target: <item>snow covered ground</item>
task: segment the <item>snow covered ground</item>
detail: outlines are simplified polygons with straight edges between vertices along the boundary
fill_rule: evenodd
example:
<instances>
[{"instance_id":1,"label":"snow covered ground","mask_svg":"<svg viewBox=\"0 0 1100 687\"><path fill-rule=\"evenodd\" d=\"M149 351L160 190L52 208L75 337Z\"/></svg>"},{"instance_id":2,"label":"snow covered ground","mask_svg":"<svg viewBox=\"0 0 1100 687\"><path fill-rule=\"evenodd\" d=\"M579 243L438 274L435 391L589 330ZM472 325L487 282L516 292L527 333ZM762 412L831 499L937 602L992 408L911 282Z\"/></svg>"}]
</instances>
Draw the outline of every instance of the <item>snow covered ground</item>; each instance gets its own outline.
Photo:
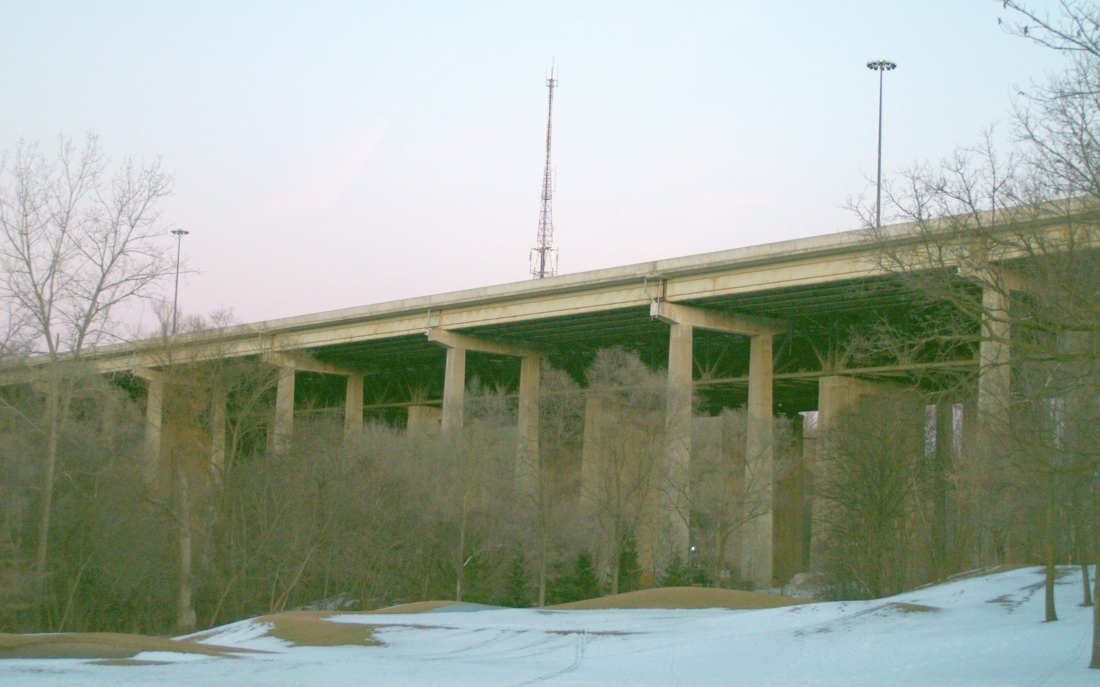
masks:
<instances>
[{"instance_id":1,"label":"snow covered ground","mask_svg":"<svg viewBox=\"0 0 1100 687\"><path fill-rule=\"evenodd\" d=\"M270 651L233 658L146 652L135 658L167 664L126 666L100 665L77 659L13 659L0 661L0 686L216 685L225 687L311 685L480 685L714 685L791 686L914 685L924 686L1049 685L1053 686L1100 685L1100 671L1088 670L1092 609L1082 607L1079 573L1067 570L1057 585L1059 622L1043 623L1042 569L1029 568L962 580L875 601L825 603L760 610L603 610L581 611L496 610L382 615L342 615L334 621L372 625L380 646L295 647L267 635L265 623L245 620L202 634L206 643Z\"/></svg>"}]
</instances>

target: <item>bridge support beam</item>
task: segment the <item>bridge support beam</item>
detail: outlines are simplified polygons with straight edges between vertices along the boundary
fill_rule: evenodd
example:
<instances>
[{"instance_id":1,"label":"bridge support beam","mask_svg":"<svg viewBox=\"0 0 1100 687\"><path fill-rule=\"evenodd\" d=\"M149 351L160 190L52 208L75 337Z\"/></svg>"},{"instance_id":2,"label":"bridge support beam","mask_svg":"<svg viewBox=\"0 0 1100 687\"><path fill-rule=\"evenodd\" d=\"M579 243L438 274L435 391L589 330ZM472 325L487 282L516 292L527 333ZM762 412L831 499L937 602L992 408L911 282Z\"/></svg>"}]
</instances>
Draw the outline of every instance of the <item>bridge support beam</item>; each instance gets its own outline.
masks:
<instances>
[{"instance_id":1,"label":"bridge support beam","mask_svg":"<svg viewBox=\"0 0 1100 687\"><path fill-rule=\"evenodd\" d=\"M442 414L441 408L424 405L413 405L408 407L406 429L408 433L430 436L438 435L440 431Z\"/></svg>"},{"instance_id":2,"label":"bridge support beam","mask_svg":"<svg viewBox=\"0 0 1100 687\"><path fill-rule=\"evenodd\" d=\"M288 451L292 443L293 427L294 374L299 371L347 377L347 387L345 399L345 413L344 428L346 437L362 428L364 374L316 360L308 356L284 352L271 351L263 355L265 360L279 369L279 373L274 424L268 439L268 449L278 452Z\"/></svg>"},{"instance_id":3,"label":"bridge support beam","mask_svg":"<svg viewBox=\"0 0 1100 687\"><path fill-rule=\"evenodd\" d=\"M519 493L531 497L538 496L540 473L539 422L540 357L535 356L524 356L521 360L521 368L518 410L517 452L515 472L516 486Z\"/></svg>"},{"instance_id":4,"label":"bridge support beam","mask_svg":"<svg viewBox=\"0 0 1100 687\"><path fill-rule=\"evenodd\" d=\"M345 418L344 422L345 438L362 431L363 418L364 375L352 373L347 376L347 385L345 401Z\"/></svg>"},{"instance_id":5,"label":"bridge support beam","mask_svg":"<svg viewBox=\"0 0 1100 687\"><path fill-rule=\"evenodd\" d=\"M515 475L517 487L529 494L539 485L538 458L539 454L538 421L541 352L508 343L483 339L446 330L439 327L431 327L426 332L428 340L447 347L442 418L442 431L446 433L460 430L464 424L465 368L466 350L521 358L521 369L518 411L518 433Z\"/></svg>"},{"instance_id":6,"label":"bridge support beam","mask_svg":"<svg viewBox=\"0 0 1100 687\"><path fill-rule=\"evenodd\" d=\"M983 293L982 306L981 338L979 348L978 407L978 445L989 449L998 444L997 437L1006 431L1009 420L1009 411L1011 376L1011 352L1008 318L1008 296L1004 289L986 288Z\"/></svg>"},{"instance_id":7,"label":"bridge support beam","mask_svg":"<svg viewBox=\"0 0 1100 687\"><path fill-rule=\"evenodd\" d=\"M461 347L449 347L446 352L445 374L442 413L441 430L445 435L460 431L464 424L465 382L466 349Z\"/></svg>"},{"instance_id":8,"label":"bridge support beam","mask_svg":"<svg viewBox=\"0 0 1100 687\"><path fill-rule=\"evenodd\" d=\"M582 453L580 499L585 517L591 517L595 515L597 507L599 486L598 482L599 466L602 456L604 415L603 410L604 400L597 394L590 392L585 394L585 408Z\"/></svg>"},{"instance_id":9,"label":"bridge support beam","mask_svg":"<svg viewBox=\"0 0 1100 687\"><path fill-rule=\"evenodd\" d=\"M164 409L168 385L164 373L144 367L132 369L133 374L145 381L147 392L146 404L145 445L146 462L144 470L144 476L147 483L152 484L158 479L164 447ZM215 387L211 392L211 400L210 464L214 480L218 480L222 477L226 455L226 395L224 389ZM105 411L111 414L115 412L112 404Z\"/></svg>"},{"instance_id":10,"label":"bridge support beam","mask_svg":"<svg viewBox=\"0 0 1100 687\"><path fill-rule=\"evenodd\" d=\"M138 371L137 376L144 378L146 382L147 393L145 435L145 441L146 463L144 473L145 481L150 484L156 481L160 467L163 421L163 410L165 394L165 383L162 375L150 371Z\"/></svg>"},{"instance_id":11,"label":"bridge support beam","mask_svg":"<svg viewBox=\"0 0 1100 687\"><path fill-rule=\"evenodd\" d=\"M813 494L811 502L812 521L816 523L827 520L825 513L826 503L819 497L816 485L824 483L826 479L829 434L840 427L845 414L854 411L863 398L882 394L900 388L892 384L872 381L845 375L828 375L818 379L818 407L816 423L812 431L806 432L804 436L804 454L811 476ZM815 568L819 558L820 532L811 528L810 561L811 568Z\"/></svg>"},{"instance_id":12,"label":"bridge support beam","mask_svg":"<svg viewBox=\"0 0 1100 687\"><path fill-rule=\"evenodd\" d=\"M760 334L750 338L749 385L747 416L747 431L743 505L745 522L742 534L741 566L743 573L751 577L757 587L769 588L774 585L774 497L775 483L773 453L774 438L773 427L773 335Z\"/></svg>"},{"instance_id":13,"label":"bridge support beam","mask_svg":"<svg viewBox=\"0 0 1100 687\"><path fill-rule=\"evenodd\" d=\"M285 454L290 448L292 440L294 424L294 409L296 368L292 366L279 366L274 419L268 439L268 449L276 454Z\"/></svg>"},{"instance_id":14,"label":"bridge support beam","mask_svg":"<svg viewBox=\"0 0 1100 687\"><path fill-rule=\"evenodd\" d=\"M649 315L671 325L665 438L666 444L666 471L669 481L668 497L662 503L673 537L672 550L686 560L690 544L689 538L690 482L689 476L692 434L693 357L692 352L692 335L695 328L732 333L750 337L749 393L744 508L741 561L743 575L752 579L758 587L769 588L773 585L773 430L772 426L773 374L772 349L774 334L790 330L789 323L771 319L727 314L665 302L652 301Z\"/></svg>"},{"instance_id":15,"label":"bridge support beam","mask_svg":"<svg viewBox=\"0 0 1100 687\"><path fill-rule=\"evenodd\" d=\"M668 483L661 500L662 520L667 519L674 554L679 555L684 562L688 560L690 541L689 527L690 501L690 467L692 447L693 363L693 325L684 323L672 323L670 330L670 340L664 435L665 443L665 462L664 469L668 479Z\"/></svg>"}]
</instances>

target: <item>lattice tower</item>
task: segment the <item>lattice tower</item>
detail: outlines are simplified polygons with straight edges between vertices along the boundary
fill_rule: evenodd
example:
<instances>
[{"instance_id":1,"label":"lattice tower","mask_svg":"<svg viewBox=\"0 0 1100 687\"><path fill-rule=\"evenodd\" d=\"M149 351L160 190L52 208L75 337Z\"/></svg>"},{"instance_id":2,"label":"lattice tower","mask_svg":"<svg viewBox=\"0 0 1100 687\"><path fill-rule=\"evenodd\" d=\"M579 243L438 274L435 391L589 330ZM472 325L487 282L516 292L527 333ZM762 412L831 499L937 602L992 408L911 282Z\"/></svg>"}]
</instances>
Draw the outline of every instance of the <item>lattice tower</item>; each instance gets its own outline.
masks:
<instances>
[{"instance_id":1,"label":"lattice tower","mask_svg":"<svg viewBox=\"0 0 1100 687\"><path fill-rule=\"evenodd\" d=\"M553 97L557 82L553 67L547 81L549 93L548 120L546 138L546 152L541 201L541 206L536 245L530 252L530 265L532 278L537 279L554 276L557 270L557 251L553 243L552 200L551 144Z\"/></svg>"}]
</instances>

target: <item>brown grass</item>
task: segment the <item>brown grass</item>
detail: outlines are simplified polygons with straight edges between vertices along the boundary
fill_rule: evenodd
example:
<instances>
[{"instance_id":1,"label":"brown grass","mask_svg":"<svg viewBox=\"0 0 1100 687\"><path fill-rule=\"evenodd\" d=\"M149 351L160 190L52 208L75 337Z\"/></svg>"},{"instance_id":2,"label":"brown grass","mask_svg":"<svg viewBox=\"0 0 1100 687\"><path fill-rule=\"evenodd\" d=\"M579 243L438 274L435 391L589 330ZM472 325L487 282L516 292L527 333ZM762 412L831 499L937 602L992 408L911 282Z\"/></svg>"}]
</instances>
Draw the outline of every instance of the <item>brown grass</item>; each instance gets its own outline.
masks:
<instances>
[{"instance_id":1,"label":"brown grass","mask_svg":"<svg viewBox=\"0 0 1100 687\"><path fill-rule=\"evenodd\" d=\"M1028 563L1014 563L1010 564L1003 564L995 566L970 570L950 575L944 578L927 583L914 588L914 590L924 589L961 580L990 576L996 574L1020 569L1024 568L1035 567L1036 564Z\"/></svg>"},{"instance_id":2,"label":"brown grass","mask_svg":"<svg viewBox=\"0 0 1100 687\"><path fill-rule=\"evenodd\" d=\"M887 605L903 612L933 612L941 610L940 608L921 604L917 604L905 602L892 602Z\"/></svg>"},{"instance_id":3,"label":"brown grass","mask_svg":"<svg viewBox=\"0 0 1100 687\"><path fill-rule=\"evenodd\" d=\"M408 603L375 610L366 612L373 614L405 614L420 613L441 607L459 603L452 600L433 600Z\"/></svg>"},{"instance_id":4,"label":"brown grass","mask_svg":"<svg viewBox=\"0 0 1100 687\"><path fill-rule=\"evenodd\" d=\"M292 611L260 617L261 622L271 623L272 627L267 631L267 635L290 642L292 646L333 646L354 645L371 646L380 644L373 636L372 628L361 624L332 622L325 618L339 614L332 611Z\"/></svg>"},{"instance_id":5,"label":"brown grass","mask_svg":"<svg viewBox=\"0 0 1100 687\"><path fill-rule=\"evenodd\" d=\"M154 651L200 654L223 657L232 657L235 653L253 652L254 650L205 644L195 641L115 633L65 633L20 635L0 633L0 659L13 658L48 658L129 659L141 652Z\"/></svg>"},{"instance_id":6,"label":"brown grass","mask_svg":"<svg viewBox=\"0 0 1100 687\"><path fill-rule=\"evenodd\" d=\"M111 633L72 633L17 635L0 633L0 658L61 658L98 659L98 663L110 665L150 665L162 662L132 659L140 652L159 651L182 653L193 653L222 657L231 657L238 653L265 653L256 650L201 643L204 634L190 640L177 640L160 637ZM293 646L307 646L378 645L369 626L332 622L324 619L335 613L320 611L298 611L263 616L257 620L271 625L266 634L288 642Z\"/></svg>"},{"instance_id":7,"label":"brown grass","mask_svg":"<svg viewBox=\"0 0 1100 687\"><path fill-rule=\"evenodd\" d=\"M555 605L548 608L569 610L620 609L693 609L716 608L739 609L762 609L811 603L810 600L787 597L770 594L721 589L694 587L670 587L649 589L565 604Z\"/></svg>"}]
</instances>

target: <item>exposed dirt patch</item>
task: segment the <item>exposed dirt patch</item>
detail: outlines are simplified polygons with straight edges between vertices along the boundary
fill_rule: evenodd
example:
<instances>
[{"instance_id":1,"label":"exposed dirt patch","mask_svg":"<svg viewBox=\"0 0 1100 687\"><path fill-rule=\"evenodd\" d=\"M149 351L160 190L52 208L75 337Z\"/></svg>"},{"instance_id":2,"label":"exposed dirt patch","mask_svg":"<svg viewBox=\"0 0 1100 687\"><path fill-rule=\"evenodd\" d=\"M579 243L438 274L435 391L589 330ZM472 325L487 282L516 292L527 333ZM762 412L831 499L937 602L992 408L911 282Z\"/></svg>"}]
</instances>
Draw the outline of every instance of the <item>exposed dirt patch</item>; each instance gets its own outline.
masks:
<instances>
[{"instance_id":1,"label":"exposed dirt patch","mask_svg":"<svg viewBox=\"0 0 1100 687\"><path fill-rule=\"evenodd\" d=\"M371 646L382 644L373 637L373 632L370 626L360 624L332 622L325 618L340 614L332 611L292 611L260 617L259 621L271 624L271 629L267 630L267 635L290 642L292 646L335 646L354 645Z\"/></svg>"},{"instance_id":2,"label":"exposed dirt patch","mask_svg":"<svg viewBox=\"0 0 1100 687\"><path fill-rule=\"evenodd\" d=\"M456 604L457 602L449 600L433 600L408 603L366 612L373 614L405 614L420 613L436 609L437 608Z\"/></svg>"},{"instance_id":3,"label":"exposed dirt patch","mask_svg":"<svg viewBox=\"0 0 1100 687\"><path fill-rule=\"evenodd\" d=\"M553 634L566 636L571 635L598 636L628 636L638 634L634 632L616 631L598 631L576 630L548 630L548 634Z\"/></svg>"},{"instance_id":4,"label":"exposed dirt patch","mask_svg":"<svg viewBox=\"0 0 1100 687\"><path fill-rule=\"evenodd\" d=\"M168 665L172 663L165 661L157 661L133 659L103 659L90 661L90 663L97 665L128 666Z\"/></svg>"},{"instance_id":5,"label":"exposed dirt patch","mask_svg":"<svg viewBox=\"0 0 1100 687\"><path fill-rule=\"evenodd\" d=\"M460 628L453 626L429 624L411 623L371 623L366 626L372 628L376 628L423 629L434 629L455 630Z\"/></svg>"},{"instance_id":6,"label":"exposed dirt patch","mask_svg":"<svg viewBox=\"0 0 1100 687\"><path fill-rule=\"evenodd\" d=\"M941 610L940 608L926 605L903 602L892 602L886 605L888 606L906 613L915 612L932 612Z\"/></svg>"},{"instance_id":7,"label":"exposed dirt patch","mask_svg":"<svg viewBox=\"0 0 1100 687\"><path fill-rule=\"evenodd\" d=\"M923 589L961 580L983 577L1000 573L1026 568L1036 567L1032 564L1004 564L1001 565L975 569L954 574L942 579L918 586L915 590Z\"/></svg>"},{"instance_id":8,"label":"exposed dirt patch","mask_svg":"<svg viewBox=\"0 0 1100 687\"><path fill-rule=\"evenodd\" d=\"M20 635L0 633L0 659L11 658L129 659L143 651L157 651L198 654L223 657L231 657L238 653L251 653L255 650L205 644L194 641L115 633L65 633Z\"/></svg>"},{"instance_id":9,"label":"exposed dirt patch","mask_svg":"<svg viewBox=\"0 0 1100 687\"><path fill-rule=\"evenodd\" d=\"M669 587L649 589L547 607L557 610L628 609L692 609L715 608L740 609L761 609L805 604L813 601L770 594L743 591L696 587Z\"/></svg>"}]
</instances>

